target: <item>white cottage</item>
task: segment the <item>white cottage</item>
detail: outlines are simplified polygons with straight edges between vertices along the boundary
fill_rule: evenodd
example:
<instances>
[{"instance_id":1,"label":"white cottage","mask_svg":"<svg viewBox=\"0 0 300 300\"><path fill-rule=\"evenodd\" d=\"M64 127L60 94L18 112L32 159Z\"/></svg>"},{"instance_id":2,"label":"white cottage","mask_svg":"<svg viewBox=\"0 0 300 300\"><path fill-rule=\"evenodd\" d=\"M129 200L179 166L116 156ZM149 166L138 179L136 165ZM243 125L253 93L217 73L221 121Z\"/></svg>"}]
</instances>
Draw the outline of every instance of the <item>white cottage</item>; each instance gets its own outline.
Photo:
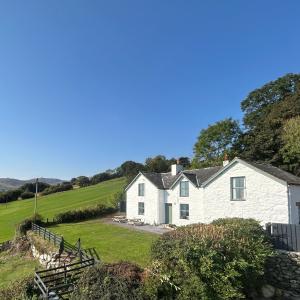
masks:
<instances>
[{"instance_id":1,"label":"white cottage","mask_svg":"<svg viewBox=\"0 0 300 300\"><path fill-rule=\"evenodd\" d=\"M154 224L166 224L185 225L193 223L208 223L219 218L230 217L253 218L264 224L268 222L299 224L300 218L300 178L273 166L266 164L249 162L236 157L232 162L225 161L222 166L191 170L185 170L179 165L173 165L170 173L148 173L140 172L126 188L127 218L131 219L135 218L142 219L145 223Z\"/></svg>"}]
</instances>

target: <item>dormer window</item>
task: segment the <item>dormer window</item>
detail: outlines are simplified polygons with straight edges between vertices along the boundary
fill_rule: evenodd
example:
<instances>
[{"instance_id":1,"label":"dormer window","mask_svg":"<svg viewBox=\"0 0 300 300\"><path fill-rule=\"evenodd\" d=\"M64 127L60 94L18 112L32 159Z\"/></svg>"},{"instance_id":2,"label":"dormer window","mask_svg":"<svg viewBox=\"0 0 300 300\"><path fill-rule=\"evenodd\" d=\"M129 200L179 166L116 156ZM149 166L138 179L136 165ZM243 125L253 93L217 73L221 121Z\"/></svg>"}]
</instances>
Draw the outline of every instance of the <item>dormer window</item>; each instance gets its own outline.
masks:
<instances>
[{"instance_id":1,"label":"dormer window","mask_svg":"<svg viewBox=\"0 0 300 300\"><path fill-rule=\"evenodd\" d=\"M231 177L231 200L235 201L238 200L245 200L246 196L245 190L246 190L245 178L244 176L242 177Z\"/></svg>"},{"instance_id":2,"label":"dormer window","mask_svg":"<svg viewBox=\"0 0 300 300\"><path fill-rule=\"evenodd\" d=\"M145 192L145 184L143 183L139 183L138 186L138 196L144 196Z\"/></svg>"},{"instance_id":3,"label":"dormer window","mask_svg":"<svg viewBox=\"0 0 300 300\"><path fill-rule=\"evenodd\" d=\"M187 181L181 181L180 184L180 197L188 197L189 195L189 182Z\"/></svg>"}]
</instances>

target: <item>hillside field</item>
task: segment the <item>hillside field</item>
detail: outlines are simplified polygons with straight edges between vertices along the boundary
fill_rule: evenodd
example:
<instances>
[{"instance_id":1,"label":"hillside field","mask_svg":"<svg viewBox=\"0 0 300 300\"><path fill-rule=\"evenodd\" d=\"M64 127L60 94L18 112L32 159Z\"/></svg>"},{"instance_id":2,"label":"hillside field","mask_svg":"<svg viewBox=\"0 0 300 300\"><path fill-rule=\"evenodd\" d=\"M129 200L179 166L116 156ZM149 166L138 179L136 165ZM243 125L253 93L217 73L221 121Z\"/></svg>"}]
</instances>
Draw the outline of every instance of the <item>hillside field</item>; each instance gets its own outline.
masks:
<instances>
[{"instance_id":1,"label":"hillside field","mask_svg":"<svg viewBox=\"0 0 300 300\"><path fill-rule=\"evenodd\" d=\"M55 214L66 211L94 205L99 203L110 204L112 198L115 193L121 191L125 184L125 178L118 178L112 180L106 181L96 185L64 192L53 194L39 198L38 201L38 213L42 215L45 219L47 218L52 219ZM15 231L16 224L17 224L24 219L33 215L34 203L34 199L29 199L25 200L20 200L11 202L7 204L7 208L5 204L0 204L0 242L2 242L13 238Z\"/></svg>"}]
</instances>

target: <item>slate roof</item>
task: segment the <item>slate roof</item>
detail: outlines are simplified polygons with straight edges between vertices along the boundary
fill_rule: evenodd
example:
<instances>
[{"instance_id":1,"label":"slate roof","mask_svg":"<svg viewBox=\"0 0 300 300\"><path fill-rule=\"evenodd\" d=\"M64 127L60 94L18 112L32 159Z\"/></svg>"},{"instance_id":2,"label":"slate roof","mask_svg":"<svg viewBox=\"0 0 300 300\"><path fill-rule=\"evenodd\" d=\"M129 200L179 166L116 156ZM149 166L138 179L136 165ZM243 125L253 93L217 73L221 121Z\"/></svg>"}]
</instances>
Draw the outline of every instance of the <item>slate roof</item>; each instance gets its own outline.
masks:
<instances>
[{"instance_id":1,"label":"slate roof","mask_svg":"<svg viewBox=\"0 0 300 300\"><path fill-rule=\"evenodd\" d=\"M224 167L220 166L217 166L215 167L211 167L199 169L189 170L185 170L181 172L174 176L170 172L166 173L150 173L142 172L143 175L150 181L159 189L170 189L177 179L183 174L196 186L199 187L210 178L218 172ZM279 168L268 164L248 161L244 161L256 168L261 170L266 173L267 173L292 185L300 185L300 178Z\"/></svg>"},{"instance_id":2,"label":"slate roof","mask_svg":"<svg viewBox=\"0 0 300 300\"><path fill-rule=\"evenodd\" d=\"M267 173L292 185L300 185L300 177L296 176L277 167L270 165L270 164L247 161L245 161L249 164Z\"/></svg>"},{"instance_id":3,"label":"slate roof","mask_svg":"<svg viewBox=\"0 0 300 300\"><path fill-rule=\"evenodd\" d=\"M183 171L178 174L174 176L170 172L166 173L150 173L142 172L143 175L150 181L159 189L169 189L178 178L179 177L183 174L196 186L199 187L205 181L220 170L223 167L211 167L209 168L197 169L193 170L189 170Z\"/></svg>"}]
</instances>

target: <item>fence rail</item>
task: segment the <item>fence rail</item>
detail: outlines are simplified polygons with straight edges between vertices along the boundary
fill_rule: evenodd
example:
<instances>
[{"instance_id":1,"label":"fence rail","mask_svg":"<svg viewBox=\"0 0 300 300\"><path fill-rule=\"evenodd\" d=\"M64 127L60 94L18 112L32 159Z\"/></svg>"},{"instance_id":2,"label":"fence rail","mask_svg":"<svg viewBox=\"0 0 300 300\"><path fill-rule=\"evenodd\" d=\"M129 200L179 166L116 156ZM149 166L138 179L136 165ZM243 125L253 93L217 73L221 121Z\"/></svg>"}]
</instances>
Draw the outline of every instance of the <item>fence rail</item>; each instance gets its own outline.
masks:
<instances>
[{"instance_id":1,"label":"fence rail","mask_svg":"<svg viewBox=\"0 0 300 300\"><path fill-rule=\"evenodd\" d=\"M41 292L43 299L51 299L58 296L60 300L63 295L73 292L76 283L84 269L95 264L100 259L94 248L88 249L82 249L81 247L80 238L75 246L69 243L70 242L65 241L63 237L56 234L32 222L32 231L48 241L59 247L61 255L63 251L71 253L80 258L79 262L67 264L58 267L40 271L36 271L34 277L34 282Z\"/></svg>"},{"instance_id":2,"label":"fence rail","mask_svg":"<svg viewBox=\"0 0 300 300\"><path fill-rule=\"evenodd\" d=\"M293 224L273 223L269 223L267 224L266 225L266 230L270 237L271 237L274 247L277 249L285 250L290 251L300 251L300 225Z\"/></svg>"}]
</instances>

